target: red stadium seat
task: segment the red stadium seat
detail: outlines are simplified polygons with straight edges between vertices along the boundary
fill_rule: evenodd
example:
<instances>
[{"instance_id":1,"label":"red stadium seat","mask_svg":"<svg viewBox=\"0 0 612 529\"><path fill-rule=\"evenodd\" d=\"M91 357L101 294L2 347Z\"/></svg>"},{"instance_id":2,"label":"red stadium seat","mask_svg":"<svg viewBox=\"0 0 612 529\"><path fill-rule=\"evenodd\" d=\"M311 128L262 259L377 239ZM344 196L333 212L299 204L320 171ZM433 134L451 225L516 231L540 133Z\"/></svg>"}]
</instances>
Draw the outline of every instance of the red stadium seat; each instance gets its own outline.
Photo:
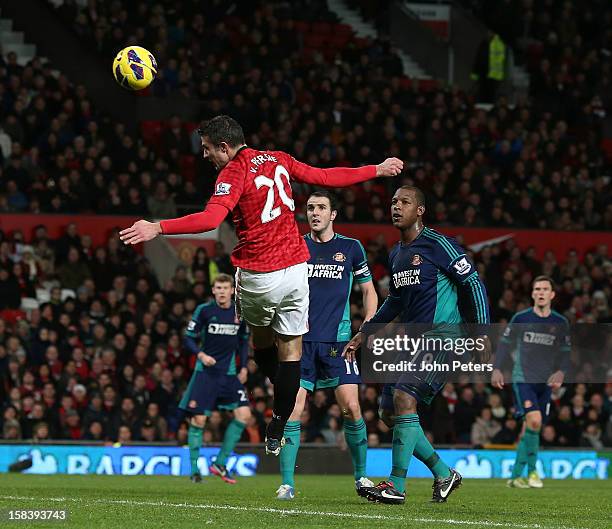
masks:
<instances>
[{"instance_id":1,"label":"red stadium seat","mask_svg":"<svg viewBox=\"0 0 612 529\"><path fill-rule=\"evenodd\" d=\"M337 49L335 48L330 47L326 47L321 50L321 52L327 62L333 61L337 53Z\"/></svg>"},{"instance_id":2,"label":"red stadium seat","mask_svg":"<svg viewBox=\"0 0 612 529\"><path fill-rule=\"evenodd\" d=\"M303 64L307 65L312 64L315 52L315 49L305 47L301 52L300 57Z\"/></svg>"},{"instance_id":3,"label":"red stadium seat","mask_svg":"<svg viewBox=\"0 0 612 529\"><path fill-rule=\"evenodd\" d=\"M17 321L26 319L27 315L24 311L17 309L5 309L0 312L0 319L4 320L8 325L14 325Z\"/></svg>"},{"instance_id":4,"label":"red stadium seat","mask_svg":"<svg viewBox=\"0 0 612 529\"><path fill-rule=\"evenodd\" d=\"M223 21L227 29L230 30L240 25L243 21L244 20L240 17L236 16L227 16Z\"/></svg>"},{"instance_id":5,"label":"red stadium seat","mask_svg":"<svg viewBox=\"0 0 612 529\"><path fill-rule=\"evenodd\" d=\"M334 28L333 33L336 35L344 35L353 36L354 32L352 26L345 24L336 24Z\"/></svg>"},{"instance_id":6,"label":"red stadium seat","mask_svg":"<svg viewBox=\"0 0 612 529\"><path fill-rule=\"evenodd\" d=\"M420 79L418 82L418 87L420 92L428 93L433 91L437 88L438 84L436 80L434 79Z\"/></svg>"},{"instance_id":7,"label":"red stadium seat","mask_svg":"<svg viewBox=\"0 0 612 529\"><path fill-rule=\"evenodd\" d=\"M370 44L370 40L369 38L355 37L353 40L357 48L362 49L368 47Z\"/></svg>"},{"instance_id":8,"label":"red stadium seat","mask_svg":"<svg viewBox=\"0 0 612 529\"><path fill-rule=\"evenodd\" d=\"M612 138L606 138L602 140L601 147L605 154L606 158L609 163L612 163Z\"/></svg>"},{"instance_id":9,"label":"red stadium seat","mask_svg":"<svg viewBox=\"0 0 612 529\"><path fill-rule=\"evenodd\" d=\"M413 86L413 82L411 78L407 77L403 76L405 77L401 77L400 81L400 85L402 89L407 90L411 90Z\"/></svg>"},{"instance_id":10,"label":"red stadium seat","mask_svg":"<svg viewBox=\"0 0 612 529\"><path fill-rule=\"evenodd\" d=\"M307 33L310 31L310 27L311 27L309 22L298 20L297 19L294 23L295 30L301 33Z\"/></svg>"},{"instance_id":11,"label":"red stadium seat","mask_svg":"<svg viewBox=\"0 0 612 529\"><path fill-rule=\"evenodd\" d=\"M191 155L181 155L179 159L179 165L180 171L183 177L187 180L191 181L195 180L196 174L196 161L195 156Z\"/></svg>"},{"instance_id":12,"label":"red stadium seat","mask_svg":"<svg viewBox=\"0 0 612 529\"><path fill-rule=\"evenodd\" d=\"M330 37L329 41L329 45L337 49L343 49L348 43L352 39L352 35L348 34L344 34L335 34Z\"/></svg>"},{"instance_id":13,"label":"red stadium seat","mask_svg":"<svg viewBox=\"0 0 612 529\"><path fill-rule=\"evenodd\" d=\"M533 43L528 46L527 53L528 60L527 58L528 65L530 69L536 69L541 61L544 50L542 43Z\"/></svg>"},{"instance_id":14,"label":"red stadium seat","mask_svg":"<svg viewBox=\"0 0 612 529\"><path fill-rule=\"evenodd\" d=\"M143 140L146 144L152 147L157 150L159 150L161 143L161 136L163 129L163 122L156 120L145 120L141 122L141 132Z\"/></svg>"},{"instance_id":15,"label":"red stadium seat","mask_svg":"<svg viewBox=\"0 0 612 529\"><path fill-rule=\"evenodd\" d=\"M199 127L199 124L195 122L185 122L184 124L183 122L183 127L187 134L191 135L193 131Z\"/></svg>"},{"instance_id":16,"label":"red stadium seat","mask_svg":"<svg viewBox=\"0 0 612 529\"><path fill-rule=\"evenodd\" d=\"M314 22L312 25L312 32L315 33L324 35L328 35L332 33L333 26L331 23L325 22Z\"/></svg>"},{"instance_id":17,"label":"red stadium seat","mask_svg":"<svg viewBox=\"0 0 612 529\"><path fill-rule=\"evenodd\" d=\"M327 37L319 34L307 34L304 38L304 45L311 48L318 49L324 48L328 39Z\"/></svg>"},{"instance_id":18,"label":"red stadium seat","mask_svg":"<svg viewBox=\"0 0 612 529\"><path fill-rule=\"evenodd\" d=\"M134 92L135 95L139 97L148 97L152 95L152 90L150 86L148 86L145 88Z\"/></svg>"}]
</instances>

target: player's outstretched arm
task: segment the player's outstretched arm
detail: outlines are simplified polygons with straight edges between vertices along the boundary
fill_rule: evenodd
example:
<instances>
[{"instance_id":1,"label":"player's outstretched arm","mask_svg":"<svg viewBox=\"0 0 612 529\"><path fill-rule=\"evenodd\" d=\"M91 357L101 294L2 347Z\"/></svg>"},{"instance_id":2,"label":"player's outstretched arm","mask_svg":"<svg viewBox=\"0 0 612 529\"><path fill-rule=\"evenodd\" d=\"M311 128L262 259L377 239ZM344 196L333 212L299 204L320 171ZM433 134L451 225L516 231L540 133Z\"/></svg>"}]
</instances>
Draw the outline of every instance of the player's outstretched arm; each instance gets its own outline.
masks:
<instances>
[{"instance_id":1,"label":"player's outstretched arm","mask_svg":"<svg viewBox=\"0 0 612 529\"><path fill-rule=\"evenodd\" d=\"M403 169L403 162L397 158L389 158L380 164L376 165L371 165L355 168L348 168L344 167L324 169L313 167L291 158L291 165L290 172L292 177L299 181L310 184L328 187L344 187L369 180L378 177L391 177L399 175Z\"/></svg>"},{"instance_id":2,"label":"player's outstretched arm","mask_svg":"<svg viewBox=\"0 0 612 529\"><path fill-rule=\"evenodd\" d=\"M158 235L187 234L202 233L214 229L220 225L228 212L228 207L218 204L209 204L203 212L197 213L174 219L165 220L155 223L142 220L136 222L129 228L125 229L120 232L120 238L126 245L130 244L133 245L152 240Z\"/></svg>"}]
</instances>

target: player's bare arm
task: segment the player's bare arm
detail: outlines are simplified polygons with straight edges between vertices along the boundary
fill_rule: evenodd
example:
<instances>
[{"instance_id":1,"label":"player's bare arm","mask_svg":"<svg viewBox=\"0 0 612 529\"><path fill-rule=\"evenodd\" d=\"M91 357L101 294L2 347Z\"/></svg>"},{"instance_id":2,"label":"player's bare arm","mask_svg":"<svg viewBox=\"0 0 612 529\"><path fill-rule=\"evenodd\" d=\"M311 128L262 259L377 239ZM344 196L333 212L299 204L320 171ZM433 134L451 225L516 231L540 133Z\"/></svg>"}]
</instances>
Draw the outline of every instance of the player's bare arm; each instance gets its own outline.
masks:
<instances>
[{"instance_id":1,"label":"player's bare arm","mask_svg":"<svg viewBox=\"0 0 612 529\"><path fill-rule=\"evenodd\" d=\"M378 298L372 281L361 284L360 286L365 313L364 317L364 321L367 321L373 317L377 310ZM350 362L354 361L356 358L356 353L360 346L363 338L363 332L358 332L349 342L345 347L342 353L343 357Z\"/></svg>"},{"instance_id":2,"label":"player's bare arm","mask_svg":"<svg viewBox=\"0 0 612 529\"><path fill-rule=\"evenodd\" d=\"M372 281L368 281L368 282L360 284L360 288L362 295L362 299L364 310L364 321L367 321L373 317L378 307L378 297L374 285Z\"/></svg>"}]
</instances>

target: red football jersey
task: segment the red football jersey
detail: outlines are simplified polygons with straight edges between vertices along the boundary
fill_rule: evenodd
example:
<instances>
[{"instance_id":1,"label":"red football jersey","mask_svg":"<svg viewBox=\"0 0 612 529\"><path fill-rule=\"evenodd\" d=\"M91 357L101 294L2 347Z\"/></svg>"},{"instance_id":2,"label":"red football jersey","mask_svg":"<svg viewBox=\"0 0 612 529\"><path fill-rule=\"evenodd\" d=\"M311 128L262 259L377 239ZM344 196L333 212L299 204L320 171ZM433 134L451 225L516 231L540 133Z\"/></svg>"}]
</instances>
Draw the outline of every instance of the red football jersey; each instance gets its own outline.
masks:
<instances>
[{"instance_id":1,"label":"red football jersey","mask_svg":"<svg viewBox=\"0 0 612 529\"><path fill-rule=\"evenodd\" d=\"M215 185L215 191L209 203L224 206L233 212L233 219L239 241L232 253L232 263L237 267L262 272L279 270L308 260L309 252L305 242L299 233L294 214L295 204L292 195L291 180L314 184L339 187L376 177L376 166L369 166L353 169L340 168L330 169L318 169L299 162L283 151L259 151L244 146L237 154L220 172Z\"/></svg>"}]
</instances>

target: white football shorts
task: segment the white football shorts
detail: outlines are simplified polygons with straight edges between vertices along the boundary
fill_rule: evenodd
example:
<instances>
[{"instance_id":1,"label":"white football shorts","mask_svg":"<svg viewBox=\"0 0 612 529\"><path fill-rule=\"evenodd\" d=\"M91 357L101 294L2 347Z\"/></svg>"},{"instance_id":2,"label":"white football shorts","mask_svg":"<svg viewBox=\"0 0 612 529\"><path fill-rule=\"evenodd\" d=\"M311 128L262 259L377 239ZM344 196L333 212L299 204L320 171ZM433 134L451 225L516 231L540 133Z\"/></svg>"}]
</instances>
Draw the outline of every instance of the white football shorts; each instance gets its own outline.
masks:
<instances>
[{"instance_id":1,"label":"white football shorts","mask_svg":"<svg viewBox=\"0 0 612 529\"><path fill-rule=\"evenodd\" d=\"M238 268L236 274L236 304L237 314L250 325L258 327L264 327L271 326L273 330L280 334L291 336L300 336L308 332L308 317L309 295L308 272L307 263L300 263L281 270L269 272L258 272Z\"/></svg>"}]
</instances>

